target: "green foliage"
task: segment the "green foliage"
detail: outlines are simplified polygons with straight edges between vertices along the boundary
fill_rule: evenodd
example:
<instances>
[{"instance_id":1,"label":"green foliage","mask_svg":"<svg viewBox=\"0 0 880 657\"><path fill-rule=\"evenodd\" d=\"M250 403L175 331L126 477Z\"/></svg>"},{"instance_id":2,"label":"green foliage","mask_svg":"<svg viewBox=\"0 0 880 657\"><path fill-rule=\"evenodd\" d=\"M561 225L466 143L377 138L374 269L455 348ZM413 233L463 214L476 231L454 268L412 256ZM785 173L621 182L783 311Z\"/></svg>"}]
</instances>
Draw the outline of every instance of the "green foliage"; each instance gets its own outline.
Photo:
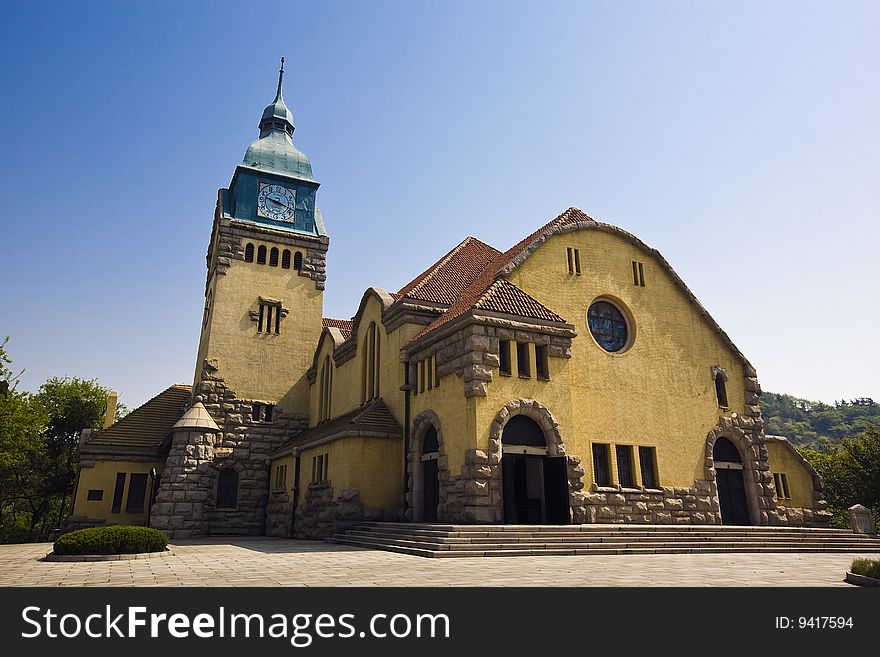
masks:
<instances>
[{"instance_id":1,"label":"green foliage","mask_svg":"<svg viewBox=\"0 0 880 657\"><path fill-rule=\"evenodd\" d=\"M850 572L860 575L877 579L880 579L880 560L872 559L857 558L852 561Z\"/></svg>"},{"instance_id":2,"label":"green foliage","mask_svg":"<svg viewBox=\"0 0 880 657\"><path fill-rule=\"evenodd\" d=\"M803 448L799 450L823 478L825 496L834 517L834 526L849 527L848 507L857 504L861 504L873 510L876 522L880 525L880 428L873 427L866 430L859 436L844 440L827 452Z\"/></svg>"},{"instance_id":3,"label":"green foliage","mask_svg":"<svg viewBox=\"0 0 880 657\"><path fill-rule=\"evenodd\" d=\"M162 532L151 528L135 526L101 526L74 531L63 535L54 543L54 553L58 555L131 554L164 551L167 545L167 537Z\"/></svg>"},{"instance_id":4,"label":"green foliage","mask_svg":"<svg viewBox=\"0 0 880 657\"><path fill-rule=\"evenodd\" d=\"M761 411L766 424L766 433L785 436L796 445L813 448L822 451L831 451L836 443L846 438L855 436L872 427L880 426L880 404L869 398L859 398L849 401L837 401L833 405L796 398L790 395L766 392L761 395Z\"/></svg>"},{"instance_id":5,"label":"green foliage","mask_svg":"<svg viewBox=\"0 0 880 657\"><path fill-rule=\"evenodd\" d=\"M69 511L69 500L75 480L78 436L81 429L102 427L108 390L96 382L77 378L53 378L43 384L37 394L18 391L18 377L10 367L12 361L6 351L9 337L0 342L0 543L45 540L52 529L61 525Z\"/></svg>"}]
</instances>

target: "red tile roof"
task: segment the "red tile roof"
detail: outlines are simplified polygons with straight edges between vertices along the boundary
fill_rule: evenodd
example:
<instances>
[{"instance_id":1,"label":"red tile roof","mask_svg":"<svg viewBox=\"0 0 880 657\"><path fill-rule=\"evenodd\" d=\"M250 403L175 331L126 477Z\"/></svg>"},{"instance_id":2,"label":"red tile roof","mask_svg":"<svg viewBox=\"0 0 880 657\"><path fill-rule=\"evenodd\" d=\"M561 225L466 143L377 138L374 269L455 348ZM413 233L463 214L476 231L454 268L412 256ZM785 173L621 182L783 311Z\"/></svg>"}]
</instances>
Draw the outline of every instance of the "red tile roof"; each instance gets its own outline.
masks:
<instances>
[{"instance_id":1,"label":"red tile roof","mask_svg":"<svg viewBox=\"0 0 880 657\"><path fill-rule=\"evenodd\" d=\"M585 222L595 221L577 208L572 207L561 214L503 253L499 254L491 261L487 263L446 312L426 327L409 342L412 343L438 328L475 308L493 285L496 275L532 245L543 241L546 232ZM531 309L539 315L546 312L558 318L550 321L565 321L521 290L510 284L517 292L505 287L503 291L499 288L491 297L498 299L504 297L511 300L507 305L513 307L518 306ZM513 296L518 300L515 304L512 300ZM538 319L545 319L542 314ZM523 315L529 318L533 315Z\"/></svg>"},{"instance_id":2,"label":"red tile roof","mask_svg":"<svg viewBox=\"0 0 880 657\"><path fill-rule=\"evenodd\" d=\"M400 289L396 296L451 306L480 273L486 265L500 255L499 251L477 239L469 236L440 259L414 279Z\"/></svg>"},{"instance_id":3,"label":"red tile roof","mask_svg":"<svg viewBox=\"0 0 880 657\"><path fill-rule=\"evenodd\" d=\"M501 279L494 281L474 305L477 309L502 313L554 322L565 323L565 319L555 313L506 279Z\"/></svg>"},{"instance_id":4,"label":"red tile roof","mask_svg":"<svg viewBox=\"0 0 880 657\"><path fill-rule=\"evenodd\" d=\"M344 340L347 340L351 337L353 321L349 320L330 318L324 317L322 321L323 328L327 328L334 327L340 330L341 333Z\"/></svg>"}]
</instances>

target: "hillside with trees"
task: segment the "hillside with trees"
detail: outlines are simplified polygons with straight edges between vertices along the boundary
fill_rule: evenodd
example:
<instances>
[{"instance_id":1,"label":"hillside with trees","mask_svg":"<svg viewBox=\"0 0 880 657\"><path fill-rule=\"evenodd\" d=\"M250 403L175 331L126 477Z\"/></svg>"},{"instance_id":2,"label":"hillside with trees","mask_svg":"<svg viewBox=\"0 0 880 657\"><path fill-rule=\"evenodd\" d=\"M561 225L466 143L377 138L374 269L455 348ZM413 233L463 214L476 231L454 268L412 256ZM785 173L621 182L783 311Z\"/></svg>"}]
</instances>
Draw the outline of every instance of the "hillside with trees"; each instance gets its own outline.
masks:
<instances>
[{"instance_id":1,"label":"hillside with trees","mask_svg":"<svg viewBox=\"0 0 880 657\"><path fill-rule=\"evenodd\" d=\"M843 439L857 437L871 427L880 427L880 405L870 398L859 398L849 401L836 401L833 405L797 398L790 395L764 392L760 401L762 414L766 423L765 430L768 434L784 436L797 446L810 448L822 452L831 452Z\"/></svg>"}]
</instances>

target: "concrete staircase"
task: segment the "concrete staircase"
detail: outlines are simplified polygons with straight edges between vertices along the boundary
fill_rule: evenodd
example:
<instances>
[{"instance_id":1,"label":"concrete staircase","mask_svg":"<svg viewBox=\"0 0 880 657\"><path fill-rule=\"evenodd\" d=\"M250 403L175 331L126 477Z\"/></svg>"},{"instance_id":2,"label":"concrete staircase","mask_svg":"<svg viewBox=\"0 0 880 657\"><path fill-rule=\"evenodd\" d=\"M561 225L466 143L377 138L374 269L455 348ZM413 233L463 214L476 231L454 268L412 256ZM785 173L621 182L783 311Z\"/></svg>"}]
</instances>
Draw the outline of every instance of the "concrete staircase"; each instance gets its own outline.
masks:
<instances>
[{"instance_id":1,"label":"concrete staircase","mask_svg":"<svg viewBox=\"0 0 880 657\"><path fill-rule=\"evenodd\" d=\"M756 527L693 525L632 525L610 524L575 525L471 525L365 522L345 532L331 537L329 542L427 557L525 556L553 555L718 553L813 552L880 553L880 540L847 530L792 527Z\"/></svg>"}]
</instances>

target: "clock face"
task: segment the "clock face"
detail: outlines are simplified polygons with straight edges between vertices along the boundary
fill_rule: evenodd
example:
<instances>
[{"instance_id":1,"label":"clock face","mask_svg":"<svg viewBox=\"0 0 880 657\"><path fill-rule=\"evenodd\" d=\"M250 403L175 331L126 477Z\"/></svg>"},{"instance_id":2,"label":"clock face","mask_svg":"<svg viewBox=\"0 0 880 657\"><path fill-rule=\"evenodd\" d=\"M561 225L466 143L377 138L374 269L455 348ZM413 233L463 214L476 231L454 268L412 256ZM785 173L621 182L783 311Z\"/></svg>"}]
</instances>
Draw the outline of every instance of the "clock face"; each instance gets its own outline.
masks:
<instances>
[{"instance_id":1,"label":"clock face","mask_svg":"<svg viewBox=\"0 0 880 657\"><path fill-rule=\"evenodd\" d=\"M258 215L275 220L291 222L295 221L295 192L279 184L268 184L262 183L260 189L257 209Z\"/></svg>"}]
</instances>

